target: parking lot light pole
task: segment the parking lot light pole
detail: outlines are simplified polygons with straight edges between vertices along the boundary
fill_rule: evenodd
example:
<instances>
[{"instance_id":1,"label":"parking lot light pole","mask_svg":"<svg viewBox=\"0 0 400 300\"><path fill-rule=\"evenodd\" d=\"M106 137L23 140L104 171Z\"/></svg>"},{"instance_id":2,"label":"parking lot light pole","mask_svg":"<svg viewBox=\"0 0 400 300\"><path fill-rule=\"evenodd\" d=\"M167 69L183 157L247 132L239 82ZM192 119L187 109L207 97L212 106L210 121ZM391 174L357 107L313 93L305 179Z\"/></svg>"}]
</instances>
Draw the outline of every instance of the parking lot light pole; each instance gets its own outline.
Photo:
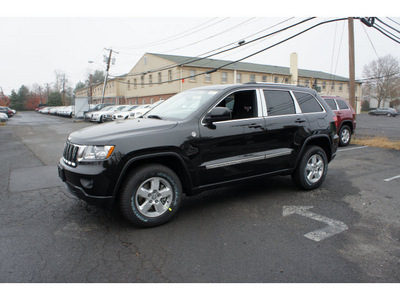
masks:
<instances>
[{"instance_id":1,"label":"parking lot light pole","mask_svg":"<svg viewBox=\"0 0 400 300\"><path fill-rule=\"evenodd\" d=\"M357 110L355 98L355 66L354 35L354 21L353 17L349 17L348 19L349 47L349 101L354 110L357 112Z\"/></svg>"}]
</instances>

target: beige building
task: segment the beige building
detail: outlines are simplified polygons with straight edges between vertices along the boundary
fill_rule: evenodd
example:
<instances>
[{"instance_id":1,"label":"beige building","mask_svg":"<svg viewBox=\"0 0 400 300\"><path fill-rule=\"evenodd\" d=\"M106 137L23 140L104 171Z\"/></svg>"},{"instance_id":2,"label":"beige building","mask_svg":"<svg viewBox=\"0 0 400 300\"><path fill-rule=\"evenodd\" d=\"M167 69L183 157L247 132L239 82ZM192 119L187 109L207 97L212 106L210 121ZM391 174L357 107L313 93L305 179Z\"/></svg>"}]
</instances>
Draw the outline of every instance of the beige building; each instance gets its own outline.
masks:
<instances>
[{"instance_id":1,"label":"beige building","mask_svg":"<svg viewBox=\"0 0 400 300\"><path fill-rule=\"evenodd\" d=\"M120 77L107 80L104 96L104 102L108 103L125 104L125 93L126 87L125 80L125 76L120 76ZM101 103L103 95L104 82L92 84L91 89L87 87L75 91L75 97L79 98L83 97L84 98L91 98L93 104Z\"/></svg>"},{"instance_id":2,"label":"beige building","mask_svg":"<svg viewBox=\"0 0 400 300\"><path fill-rule=\"evenodd\" d=\"M119 97L124 98L118 103L143 104L151 103L167 99L176 93L196 87L208 85L229 84L252 82L283 83L300 85L316 89L322 95L334 95L349 99L349 79L319 71L306 70L297 68L297 54L293 53L290 58L290 67L283 67L241 62L230 64L230 61L211 59L200 59L193 57L147 53L141 58L128 74L114 81L119 87L114 90L112 84L109 90L114 92L111 97ZM356 83L356 100L359 109L362 93L361 83Z\"/></svg>"}]
</instances>

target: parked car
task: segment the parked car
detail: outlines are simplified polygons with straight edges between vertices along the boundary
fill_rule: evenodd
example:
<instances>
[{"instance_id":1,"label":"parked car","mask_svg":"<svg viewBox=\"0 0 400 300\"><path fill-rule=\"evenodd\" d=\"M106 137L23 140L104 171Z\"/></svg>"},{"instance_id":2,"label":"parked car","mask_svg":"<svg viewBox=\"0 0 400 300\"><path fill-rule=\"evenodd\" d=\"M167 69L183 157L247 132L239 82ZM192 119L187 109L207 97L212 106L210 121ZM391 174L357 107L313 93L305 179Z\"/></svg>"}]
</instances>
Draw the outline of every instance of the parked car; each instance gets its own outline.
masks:
<instances>
[{"instance_id":1,"label":"parked car","mask_svg":"<svg viewBox=\"0 0 400 300\"><path fill-rule=\"evenodd\" d=\"M2 106L0 106L0 113L3 113L7 115L9 119L10 118L14 115L14 113L10 108Z\"/></svg>"},{"instance_id":2,"label":"parked car","mask_svg":"<svg viewBox=\"0 0 400 300\"><path fill-rule=\"evenodd\" d=\"M128 105L122 109L121 110L114 113L113 116L113 120L124 120L128 119L131 114L131 113L135 113L133 111L138 107L140 107L137 105Z\"/></svg>"},{"instance_id":3,"label":"parked car","mask_svg":"<svg viewBox=\"0 0 400 300\"><path fill-rule=\"evenodd\" d=\"M336 126L338 131L339 139L339 146L347 146L350 144L352 135L355 131L356 127L356 115L355 111L351 106L348 101L340 97L336 96L321 96L327 103L333 111L337 118L336 122Z\"/></svg>"},{"instance_id":4,"label":"parked car","mask_svg":"<svg viewBox=\"0 0 400 300\"><path fill-rule=\"evenodd\" d=\"M88 113L90 116L90 121L92 122L96 122L101 123L112 120L113 114L116 110L120 108L121 109L124 107L120 105L115 105L117 106L107 106L98 111L95 111Z\"/></svg>"},{"instance_id":5,"label":"parked car","mask_svg":"<svg viewBox=\"0 0 400 300\"><path fill-rule=\"evenodd\" d=\"M5 122L9 119L8 118L7 114L0 112L0 122Z\"/></svg>"},{"instance_id":6,"label":"parked car","mask_svg":"<svg viewBox=\"0 0 400 300\"><path fill-rule=\"evenodd\" d=\"M384 115L388 117L396 117L399 113L396 109L392 108L378 108L374 110L372 110L368 113L371 115Z\"/></svg>"},{"instance_id":7,"label":"parked car","mask_svg":"<svg viewBox=\"0 0 400 300\"><path fill-rule=\"evenodd\" d=\"M119 206L123 215L135 225L147 227L159 225L170 220L180 208L184 193L189 196L213 188L271 175L291 175L294 183L304 190L316 189L322 184L327 174L328 164L336 155L339 139L336 131L335 114L315 90L291 85L248 83L250 84L208 86L188 90L175 95L140 118L85 128L68 136L58 167L59 176L72 194L89 203L110 208L115 204Z\"/></svg>"},{"instance_id":8,"label":"parked car","mask_svg":"<svg viewBox=\"0 0 400 300\"><path fill-rule=\"evenodd\" d=\"M39 112L39 113L44 114L49 114L49 112L51 108L52 107L46 107L42 108Z\"/></svg>"}]
</instances>

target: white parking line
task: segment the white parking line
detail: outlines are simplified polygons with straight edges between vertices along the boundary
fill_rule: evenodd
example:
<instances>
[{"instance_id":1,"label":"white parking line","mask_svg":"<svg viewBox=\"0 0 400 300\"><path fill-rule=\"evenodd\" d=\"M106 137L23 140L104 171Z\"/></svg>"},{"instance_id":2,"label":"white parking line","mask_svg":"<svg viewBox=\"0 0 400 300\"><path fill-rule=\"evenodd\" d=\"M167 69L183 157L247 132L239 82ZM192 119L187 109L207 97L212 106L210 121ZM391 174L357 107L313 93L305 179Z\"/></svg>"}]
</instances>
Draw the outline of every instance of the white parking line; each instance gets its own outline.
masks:
<instances>
[{"instance_id":1,"label":"white parking line","mask_svg":"<svg viewBox=\"0 0 400 300\"><path fill-rule=\"evenodd\" d=\"M359 146L361 147L356 147L345 149L337 150L337 152L341 152L346 151L355 150L370 147L368 146Z\"/></svg>"},{"instance_id":2,"label":"white parking line","mask_svg":"<svg viewBox=\"0 0 400 300\"><path fill-rule=\"evenodd\" d=\"M396 179L400 178L400 175L398 175L393 177L385 179L383 180L386 182Z\"/></svg>"}]
</instances>

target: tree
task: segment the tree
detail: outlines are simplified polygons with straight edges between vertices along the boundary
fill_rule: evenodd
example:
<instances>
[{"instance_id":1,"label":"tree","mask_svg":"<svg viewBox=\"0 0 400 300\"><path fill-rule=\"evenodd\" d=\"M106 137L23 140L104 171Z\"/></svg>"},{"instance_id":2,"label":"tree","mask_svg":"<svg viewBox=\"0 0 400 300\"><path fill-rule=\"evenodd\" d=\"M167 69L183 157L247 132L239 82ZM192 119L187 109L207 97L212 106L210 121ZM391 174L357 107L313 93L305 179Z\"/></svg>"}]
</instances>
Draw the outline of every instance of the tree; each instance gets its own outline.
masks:
<instances>
[{"instance_id":1,"label":"tree","mask_svg":"<svg viewBox=\"0 0 400 300\"><path fill-rule=\"evenodd\" d=\"M105 80L105 76L104 72L99 70L95 70L95 71L92 75L92 81L93 85L95 83L99 83L104 81ZM86 81L87 85L88 87L89 85L89 77Z\"/></svg>"},{"instance_id":2,"label":"tree","mask_svg":"<svg viewBox=\"0 0 400 300\"><path fill-rule=\"evenodd\" d=\"M400 65L398 61L391 54L373 61L369 64L365 66L363 72L363 76L368 79L363 86L363 94L369 97L378 101L378 107L385 104L388 100L389 102L398 96L400 91L399 88L400 81L399 77L400 73Z\"/></svg>"},{"instance_id":3,"label":"tree","mask_svg":"<svg viewBox=\"0 0 400 300\"><path fill-rule=\"evenodd\" d=\"M62 97L60 92L51 92L48 98L47 105L50 106L61 106L62 104Z\"/></svg>"},{"instance_id":4,"label":"tree","mask_svg":"<svg viewBox=\"0 0 400 300\"><path fill-rule=\"evenodd\" d=\"M80 81L76 84L74 91L76 91L82 88L86 87L86 84Z\"/></svg>"}]
</instances>

